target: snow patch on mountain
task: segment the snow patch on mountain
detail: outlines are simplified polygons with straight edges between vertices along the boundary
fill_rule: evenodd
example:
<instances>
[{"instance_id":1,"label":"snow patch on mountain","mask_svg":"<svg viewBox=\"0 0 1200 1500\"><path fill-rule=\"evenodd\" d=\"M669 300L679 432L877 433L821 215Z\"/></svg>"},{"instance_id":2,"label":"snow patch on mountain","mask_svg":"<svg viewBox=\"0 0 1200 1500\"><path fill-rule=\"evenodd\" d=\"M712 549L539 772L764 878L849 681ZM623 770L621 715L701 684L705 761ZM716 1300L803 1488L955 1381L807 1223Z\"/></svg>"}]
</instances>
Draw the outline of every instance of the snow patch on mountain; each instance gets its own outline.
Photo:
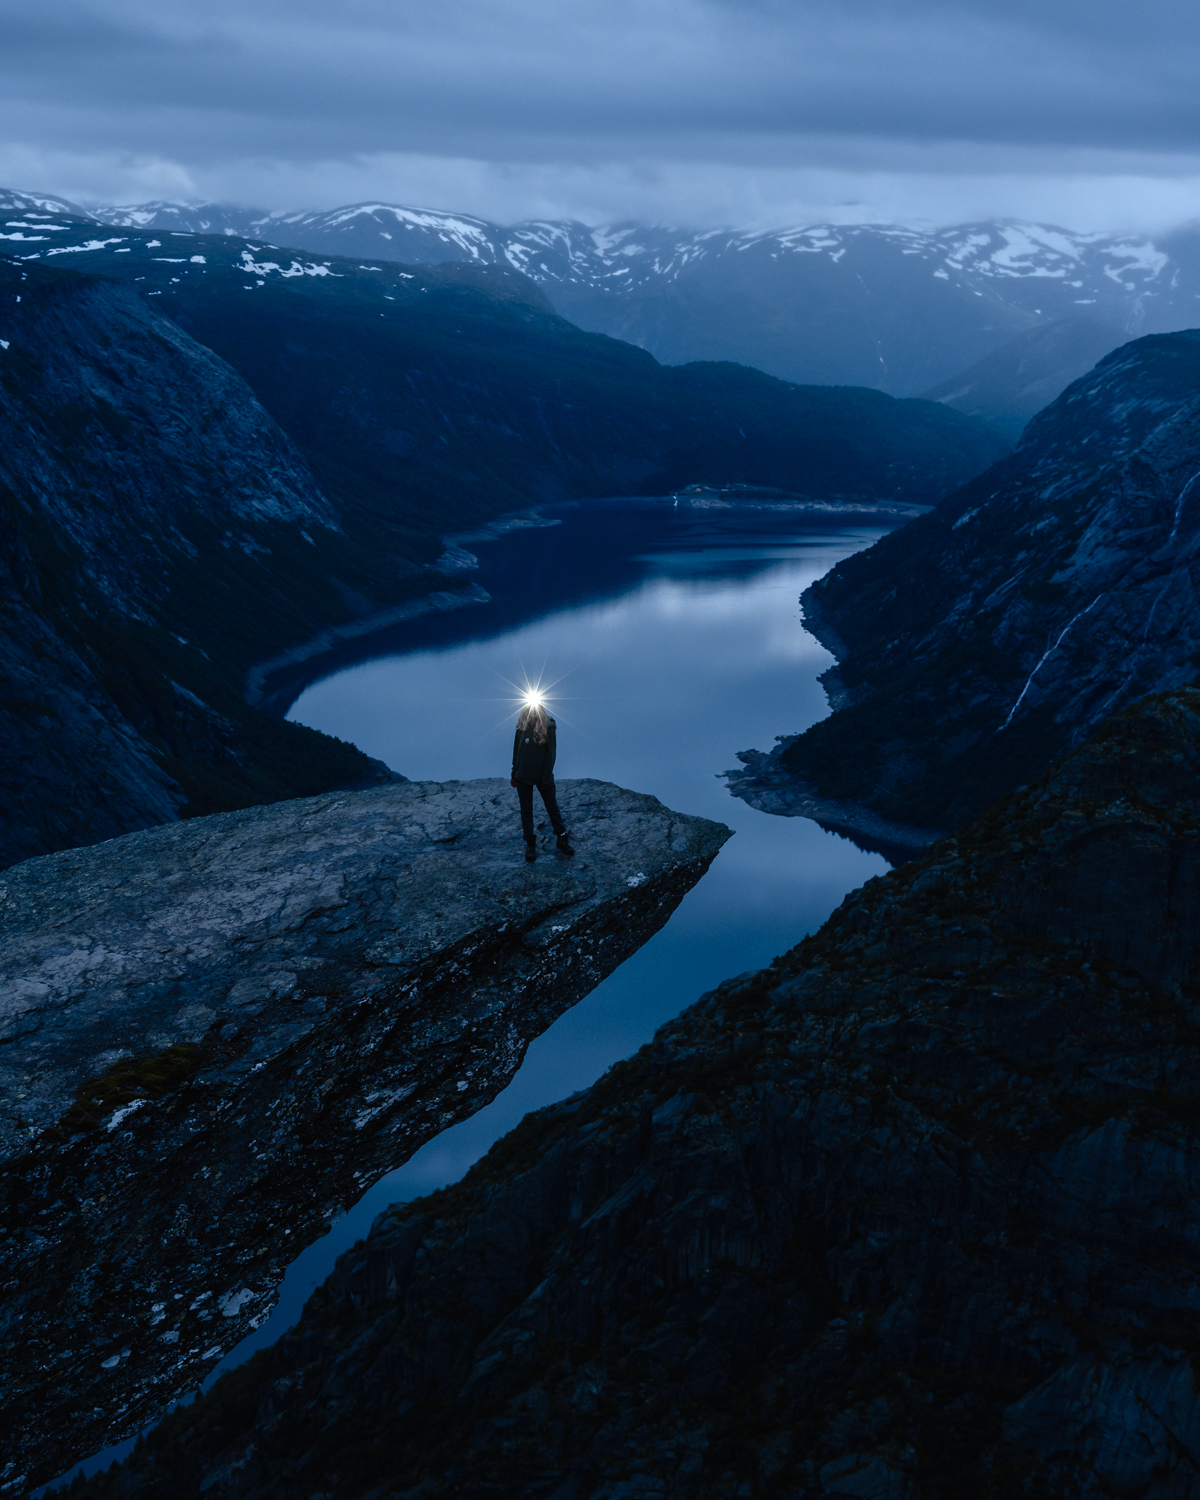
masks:
<instances>
[{"instance_id":1,"label":"snow patch on mountain","mask_svg":"<svg viewBox=\"0 0 1200 1500\"><path fill-rule=\"evenodd\" d=\"M318 276L322 256L398 266L454 262L515 269L542 286L559 314L586 329L638 344L666 364L729 359L799 383L875 386L896 395L915 395L955 375L1026 330L1087 314L1133 336L1200 326L1200 226L1158 237L1086 232L1024 221L979 221L928 231L897 224L798 224L769 229L690 229L628 222L590 226L577 221L536 219L504 227L470 215L372 201L323 210L266 211L216 204L153 203L83 209L57 198L0 192L1 247L29 259L48 253L42 238L123 253L118 241L101 239L102 230L231 236L234 257L244 246L254 275Z\"/></svg>"}]
</instances>

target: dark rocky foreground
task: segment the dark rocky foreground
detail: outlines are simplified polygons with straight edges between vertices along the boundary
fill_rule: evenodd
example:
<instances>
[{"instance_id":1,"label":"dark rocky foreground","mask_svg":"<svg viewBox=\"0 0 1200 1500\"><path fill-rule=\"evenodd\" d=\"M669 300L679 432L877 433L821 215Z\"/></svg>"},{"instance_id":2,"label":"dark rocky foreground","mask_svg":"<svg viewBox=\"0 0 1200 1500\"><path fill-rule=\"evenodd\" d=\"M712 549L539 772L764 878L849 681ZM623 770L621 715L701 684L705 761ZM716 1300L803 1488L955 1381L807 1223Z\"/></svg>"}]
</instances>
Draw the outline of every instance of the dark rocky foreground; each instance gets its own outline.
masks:
<instances>
[{"instance_id":1,"label":"dark rocky foreground","mask_svg":"<svg viewBox=\"0 0 1200 1500\"><path fill-rule=\"evenodd\" d=\"M1200 691L1185 690L1145 701L958 836L850 896L823 929L763 971L724 983L588 1091L529 1117L456 1186L385 1213L311 1301L298 1327L160 1427L123 1467L82 1487L85 1495L250 1497L337 1496L571 1497L752 1496L894 1500L1075 1496L1178 1500L1200 1492L1200 1198Z\"/></svg>"},{"instance_id":2,"label":"dark rocky foreground","mask_svg":"<svg viewBox=\"0 0 1200 1500\"><path fill-rule=\"evenodd\" d=\"M749 751L746 772L735 773L738 794L860 809L908 829L952 831L1001 795L1041 774L1053 758L1082 743L1105 719L1145 694L1194 683L1200 669L1200 330L1143 338L1111 353L1029 424L1017 452L905 527L837 566L803 595L804 621L839 660L824 677L834 713L797 736L785 737L768 759Z\"/></svg>"},{"instance_id":3,"label":"dark rocky foreground","mask_svg":"<svg viewBox=\"0 0 1200 1500\"><path fill-rule=\"evenodd\" d=\"M404 784L193 820L26 862L0 875L0 1162L4 1488L17 1493L137 1429L187 1390L270 1309L285 1267L333 1215L437 1132L475 1112L510 1081L529 1041L657 931L729 835L723 825L670 812L655 799L586 779L562 784L561 796L579 853L525 864L512 791L501 781Z\"/></svg>"}]
</instances>

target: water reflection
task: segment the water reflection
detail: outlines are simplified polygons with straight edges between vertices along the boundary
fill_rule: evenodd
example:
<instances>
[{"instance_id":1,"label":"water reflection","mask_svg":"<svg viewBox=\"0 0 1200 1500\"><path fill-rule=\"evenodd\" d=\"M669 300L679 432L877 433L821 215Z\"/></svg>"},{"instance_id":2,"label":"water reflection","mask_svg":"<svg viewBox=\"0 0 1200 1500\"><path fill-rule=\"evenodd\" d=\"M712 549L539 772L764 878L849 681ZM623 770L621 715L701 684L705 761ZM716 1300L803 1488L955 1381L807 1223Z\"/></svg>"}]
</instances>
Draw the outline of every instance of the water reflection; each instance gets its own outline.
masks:
<instances>
[{"instance_id":1,"label":"water reflection","mask_svg":"<svg viewBox=\"0 0 1200 1500\"><path fill-rule=\"evenodd\" d=\"M439 1137L373 1188L346 1218L293 1265L274 1317L224 1363L231 1365L290 1325L311 1290L384 1207L453 1181L525 1113L588 1085L613 1062L637 1049L663 1023L723 978L764 965L821 923L847 892L888 867L885 861L806 820L765 816L730 796L718 776L743 748L769 746L777 733L801 730L828 711L817 677L833 659L800 625L798 595L841 558L877 539L884 528L808 526L768 513L683 514L665 508L592 506L567 516L561 527L511 536L480 553L480 579L506 614L523 611L526 622L505 629L489 617L492 605L448 619L413 623L421 644L337 672L303 691L288 717L349 739L415 780L507 775L515 685L527 676L557 683L560 800L570 823L570 777L593 776L652 793L672 807L724 821L737 833L661 932L530 1047L524 1066L508 1090L475 1116ZM542 604L567 576L582 598L550 610ZM514 793L513 839L520 838Z\"/></svg>"},{"instance_id":2,"label":"water reflection","mask_svg":"<svg viewBox=\"0 0 1200 1500\"><path fill-rule=\"evenodd\" d=\"M877 537L893 523L881 525L854 511L836 527L795 511L765 508L755 510L707 509L643 498L544 506L530 517L537 522L489 538L486 532L462 538L452 552L469 561L473 554L480 566L461 575L483 586L492 598L487 606L424 616L338 646L318 660L295 664L268 679L263 702L275 712L286 714L305 687L337 670L386 656L455 645L505 634L537 619L622 596L651 576L750 578L776 560L785 560L799 547L830 545L833 560Z\"/></svg>"}]
</instances>

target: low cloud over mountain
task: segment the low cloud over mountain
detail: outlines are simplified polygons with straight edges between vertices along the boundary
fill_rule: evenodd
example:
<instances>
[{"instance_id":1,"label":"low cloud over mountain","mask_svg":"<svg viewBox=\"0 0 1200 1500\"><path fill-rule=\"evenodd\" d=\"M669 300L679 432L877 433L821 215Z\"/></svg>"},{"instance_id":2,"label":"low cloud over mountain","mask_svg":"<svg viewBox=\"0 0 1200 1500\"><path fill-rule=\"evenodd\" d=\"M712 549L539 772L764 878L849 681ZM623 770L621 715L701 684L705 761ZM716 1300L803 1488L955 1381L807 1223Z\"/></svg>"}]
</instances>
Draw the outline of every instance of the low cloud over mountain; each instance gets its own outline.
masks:
<instances>
[{"instance_id":1,"label":"low cloud over mountain","mask_svg":"<svg viewBox=\"0 0 1200 1500\"><path fill-rule=\"evenodd\" d=\"M425 198L495 217L666 218L694 225L832 217L857 222L883 217L939 223L994 214L1064 218L1091 228L1181 222L1200 207L1195 131L1198 12L1180 0L1151 0L1136 9L1108 0L996 6L927 0L784 5L775 0L659 0L602 7L542 0L474 0L452 7L364 0L338 9L279 0L216 0L199 11L176 0L145 7L130 0L49 0L37 7L0 6L0 176L93 197L186 193L254 201L331 203L366 194Z\"/></svg>"}]
</instances>

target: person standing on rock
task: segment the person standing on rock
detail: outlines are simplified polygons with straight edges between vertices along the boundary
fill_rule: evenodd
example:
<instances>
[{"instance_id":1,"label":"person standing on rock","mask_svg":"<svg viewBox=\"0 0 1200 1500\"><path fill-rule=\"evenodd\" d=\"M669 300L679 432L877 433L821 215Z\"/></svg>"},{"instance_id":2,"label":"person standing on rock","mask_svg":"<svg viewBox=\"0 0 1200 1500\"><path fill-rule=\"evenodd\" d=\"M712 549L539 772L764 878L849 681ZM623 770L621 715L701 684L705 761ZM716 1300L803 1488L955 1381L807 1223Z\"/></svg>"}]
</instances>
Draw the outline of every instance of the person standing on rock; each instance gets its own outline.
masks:
<instances>
[{"instance_id":1,"label":"person standing on rock","mask_svg":"<svg viewBox=\"0 0 1200 1500\"><path fill-rule=\"evenodd\" d=\"M557 802L553 772L556 756L556 724L539 699L531 697L523 706L517 720L514 740L511 783L518 791L526 862L536 860L537 848L533 819L533 793L535 786L539 790L555 834L557 851L569 857L574 854Z\"/></svg>"}]
</instances>

